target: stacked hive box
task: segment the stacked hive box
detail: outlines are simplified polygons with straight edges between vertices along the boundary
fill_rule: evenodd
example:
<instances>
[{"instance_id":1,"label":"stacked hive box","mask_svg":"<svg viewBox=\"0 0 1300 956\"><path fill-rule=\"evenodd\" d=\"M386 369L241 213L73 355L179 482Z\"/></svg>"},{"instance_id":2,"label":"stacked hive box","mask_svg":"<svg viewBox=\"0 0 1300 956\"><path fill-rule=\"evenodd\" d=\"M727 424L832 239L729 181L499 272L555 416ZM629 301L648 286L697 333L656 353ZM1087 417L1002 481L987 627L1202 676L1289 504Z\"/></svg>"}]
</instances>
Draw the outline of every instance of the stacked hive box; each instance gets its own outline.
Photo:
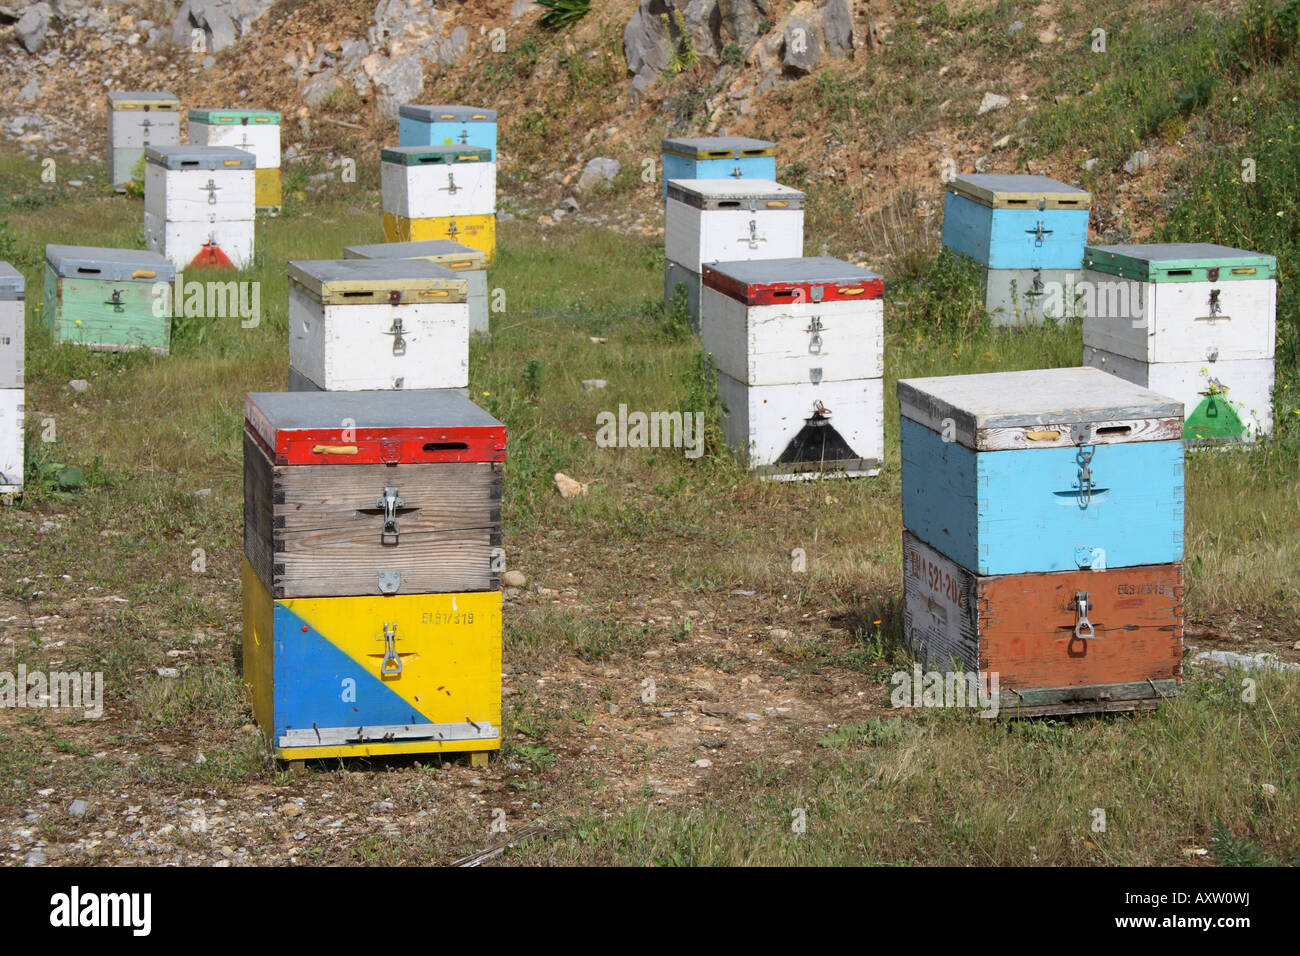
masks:
<instances>
[{"instance_id":1,"label":"stacked hive box","mask_svg":"<svg viewBox=\"0 0 1300 956\"><path fill-rule=\"evenodd\" d=\"M178 270L188 267L246 268L252 264L254 245L254 201L255 157L250 153L229 147L175 146L146 149L145 232L148 248L165 256Z\"/></svg>"},{"instance_id":2,"label":"stacked hive box","mask_svg":"<svg viewBox=\"0 0 1300 956\"><path fill-rule=\"evenodd\" d=\"M416 242L399 242L351 246L344 249L344 258L375 259L424 259L450 270L466 280L468 289L469 329L471 334L489 335L489 317L487 296L486 255L482 250L448 240L429 240Z\"/></svg>"},{"instance_id":3,"label":"stacked hive box","mask_svg":"<svg viewBox=\"0 0 1300 956\"><path fill-rule=\"evenodd\" d=\"M7 503L22 492L24 457L24 359L25 281L23 276L7 262L0 262L0 502Z\"/></svg>"},{"instance_id":4,"label":"stacked hive box","mask_svg":"<svg viewBox=\"0 0 1300 956\"><path fill-rule=\"evenodd\" d=\"M669 181L665 213L665 304L671 307L680 285L685 287L687 308L693 328L699 329L703 266L709 263L802 257L805 194L770 180L702 179Z\"/></svg>"},{"instance_id":5,"label":"stacked hive box","mask_svg":"<svg viewBox=\"0 0 1300 956\"><path fill-rule=\"evenodd\" d=\"M929 668L998 674L1002 713L1064 713L1141 707L1178 691L1181 684L1182 625L1183 483L1182 404L1088 367L905 380L899 382L905 594L904 630L909 644Z\"/></svg>"},{"instance_id":6,"label":"stacked hive box","mask_svg":"<svg viewBox=\"0 0 1300 956\"><path fill-rule=\"evenodd\" d=\"M466 279L424 259L354 259L289 262L290 388L296 390L459 389L468 386L469 317Z\"/></svg>"},{"instance_id":7,"label":"stacked hive box","mask_svg":"<svg viewBox=\"0 0 1300 956\"><path fill-rule=\"evenodd\" d=\"M1236 442L1272 433L1276 304L1276 260L1271 256L1210 244L1154 244L1087 247L1084 276L1089 299L1084 306L1084 363L1182 401L1186 412L1185 439L1195 443Z\"/></svg>"},{"instance_id":8,"label":"stacked hive box","mask_svg":"<svg viewBox=\"0 0 1300 956\"><path fill-rule=\"evenodd\" d=\"M500 745L501 695L500 495L505 448L505 426L454 391L393 391L248 394L245 421L245 560L243 565L244 673L251 690L254 714L277 757L287 759L470 751L478 763Z\"/></svg>"},{"instance_id":9,"label":"stacked hive box","mask_svg":"<svg viewBox=\"0 0 1300 956\"><path fill-rule=\"evenodd\" d=\"M410 104L399 107L399 146L468 146L489 149L489 160L495 162L497 146L497 111L461 105L421 105Z\"/></svg>"},{"instance_id":10,"label":"stacked hive box","mask_svg":"<svg viewBox=\"0 0 1300 956\"><path fill-rule=\"evenodd\" d=\"M495 253L496 166L491 149L469 146L410 146L382 149L381 177L384 233L388 241L452 240L482 250L490 261Z\"/></svg>"},{"instance_id":11,"label":"stacked hive box","mask_svg":"<svg viewBox=\"0 0 1300 956\"><path fill-rule=\"evenodd\" d=\"M254 190L256 211L274 215L279 213L282 204L281 163L281 113L273 111L251 110L205 110L191 109L189 113L189 140L193 145L237 148L255 156Z\"/></svg>"},{"instance_id":12,"label":"stacked hive box","mask_svg":"<svg viewBox=\"0 0 1300 956\"><path fill-rule=\"evenodd\" d=\"M180 142L179 101L174 95L166 92L110 92L107 96L107 129L108 139L107 156L110 182L119 193L125 191L125 186L135 178L137 164L142 164L146 147L176 145Z\"/></svg>"},{"instance_id":13,"label":"stacked hive box","mask_svg":"<svg viewBox=\"0 0 1300 956\"><path fill-rule=\"evenodd\" d=\"M705 264L700 328L704 350L713 355L724 412L724 430L729 444L746 455L750 467L763 476L780 479L875 475L883 458L883 287L881 276L832 258L787 258Z\"/></svg>"},{"instance_id":14,"label":"stacked hive box","mask_svg":"<svg viewBox=\"0 0 1300 956\"><path fill-rule=\"evenodd\" d=\"M702 138L667 138L662 141L663 194L667 198L669 181L680 179L720 179L724 178L776 180L776 144L768 141L738 137L706 137Z\"/></svg>"},{"instance_id":15,"label":"stacked hive box","mask_svg":"<svg viewBox=\"0 0 1300 956\"><path fill-rule=\"evenodd\" d=\"M171 263L157 253L137 250L51 245L47 246L43 314L54 343L71 343L102 351L148 350L164 355L169 352L171 324L170 288L176 273Z\"/></svg>"},{"instance_id":16,"label":"stacked hive box","mask_svg":"<svg viewBox=\"0 0 1300 956\"><path fill-rule=\"evenodd\" d=\"M985 266L985 306L995 326L1038 324L1046 318L1059 320L1076 314L1072 290L1081 268L1088 227L1090 195L1084 191L1042 176L1018 175L972 175L956 177L946 188L943 245Z\"/></svg>"}]
</instances>

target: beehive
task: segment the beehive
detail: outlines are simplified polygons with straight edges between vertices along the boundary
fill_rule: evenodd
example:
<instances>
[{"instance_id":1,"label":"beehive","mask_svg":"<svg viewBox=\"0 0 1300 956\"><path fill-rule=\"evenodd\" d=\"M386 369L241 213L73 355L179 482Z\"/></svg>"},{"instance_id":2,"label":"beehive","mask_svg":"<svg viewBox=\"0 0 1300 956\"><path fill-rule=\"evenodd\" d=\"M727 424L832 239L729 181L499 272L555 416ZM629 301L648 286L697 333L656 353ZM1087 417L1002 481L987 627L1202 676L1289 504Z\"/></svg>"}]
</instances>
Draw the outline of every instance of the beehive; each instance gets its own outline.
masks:
<instances>
[{"instance_id":1,"label":"beehive","mask_svg":"<svg viewBox=\"0 0 1300 956\"><path fill-rule=\"evenodd\" d=\"M801 257L803 248L804 193L768 180L700 179L669 181L665 215L665 302L671 304L679 282L686 286L689 313L693 326L698 327L704 263Z\"/></svg>"},{"instance_id":2,"label":"beehive","mask_svg":"<svg viewBox=\"0 0 1300 956\"><path fill-rule=\"evenodd\" d=\"M487 256L482 250L448 240L432 240L420 242L398 242L349 246L344 249L344 258L377 259L425 259L450 270L468 282L469 328L471 334L489 334L489 317L486 268Z\"/></svg>"},{"instance_id":3,"label":"beehive","mask_svg":"<svg viewBox=\"0 0 1300 956\"><path fill-rule=\"evenodd\" d=\"M505 427L454 390L391 392L253 393L245 404L244 671L251 688L256 718L279 758L496 750L500 739L500 496L505 447Z\"/></svg>"},{"instance_id":4,"label":"beehive","mask_svg":"<svg viewBox=\"0 0 1300 956\"><path fill-rule=\"evenodd\" d=\"M6 503L22 491L23 481L24 446L23 416L24 400L24 358L25 278L8 262L0 262L0 503Z\"/></svg>"},{"instance_id":5,"label":"beehive","mask_svg":"<svg viewBox=\"0 0 1300 956\"><path fill-rule=\"evenodd\" d=\"M0 389L0 504L9 504L23 489L24 447L24 390L20 388Z\"/></svg>"},{"instance_id":6,"label":"beehive","mask_svg":"<svg viewBox=\"0 0 1300 956\"><path fill-rule=\"evenodd\" d=\"M942 244L990 269L1080 269L1087 235L1090 201L1088 192L1042 176L978 174L956 177L946 188Z\"/></svg>"},{"instance_id":7,"label":"beehive","mask_svg":"<svg viewBox=\"0 0 1300 956\"><path fill-rule=\"evenodd\" d=\"M491 159L491 151L483 148L436 146L408 146L382 149L381 173L382 205L384 212L406 219L494 215L496 203L496 165Z\"/></svg>"},{"instance_id":8,"label":"beehive","mask_svg":"<svg viewBox=\"0 0 1300 956\"><path fill-rule=\"evenodd\" d=\"M490 151L489 160L495 163L497 147L497 114L495 110L459 105L422 105L408 104L399 107L399 145L404 147L438 145L480 147Z\"/></svg>"},{"instance_id":9,"label":"beehive","mask_svg":"<svg viewBox=\"0 0 1300 956\"><path fill-rule=\"evenodd\" d=\"M351 259L288 262L289 288L290 366L325 391L462 388L468 385L469 317L466 280L434 263L420 259Z\"/></svg>"},{"instance_id":10,"label":"beehive","mask_svg":"<svg viewBox=\"0 0 1300 956\"><path fill-rule=\"evenodd\" d=\"M163 355L169 352L171 321L169 288L176 273L169 261L149 251L53 245L47 245L43 313L54 343L72 343L103 351L147 349Z\"/></svg>"},{"instance_id":11,"label":"beehive","mask_svg":"<svg viewBox=\"0 0 1300 956\"><path fill-rule=\"evenodd\" d=\"M985 310L989 313L991 324L996 327L1016 327L1040 325L1048 320L1059 322L1080 316L1081 303L1080 282L1083 274L1077 269L986 269L984 278Z\"/></svg>"},{"instance_id":12,"label":"beehive","mask_svg":"<svg viewBox=\"0 0 1300 956\"><path fill-rule=\"evenodd\" d=\"M1175 563L1183 558L1183 456L1181 403L1088 367L903 380L899 384L903 524L912 534L963 567L981 576Z\"/></svg>"},{"instance_id":13,"label":"beehive","mask_svg":"<svg viewBox=\"0 0 1300 956\"><path fill-rule=\"evenodd\" d=\"M1276 260L1270 256L1209 243L1089 246L1085 252L1084 363L1181 400L1186 410L1185 439L1197 442L1235 441L1271 434L1276 320Z\"/></svg>"},{"instance_id":14,"label":"beehive","mask_svg":"<svg viewBox=\"0 0 1300 956\"><path fill-rule=\"evenodd\" d=\"M142 165L145 148L152 146L177 145L180 141L180 102L173 94L160 91L115 91L107 94L107 157L110 182L119 193L125 190L125 185L134 179L137 165ZM138 172L143 176L143 168Z\"/></svg>"},{"instance_id":15,"label":"beehive","mask_svg":"<svg viewBox=\"0 0 1300 956\"><path fill-rule=\"evenodd\" d=\"M243 269L252 264L254 241L254 157L250 153L228 147L196 146L171 146L146 149L145 234L149 248L164 255L177 269L205 266Z\"/></svg>"},{"instance_id":16,"label":"beehive","mask_svg":"<svg viewBox=\"0 0 1300 956\"><path fill-rule=\"evenodd\" d=\"M229 147L252 153L256 159L254 180L255 207L258 212L279 213L282 203L281 168L281 114L275 111L257 110L215 110L191 109L188 114L190 143L194 145Z\"/></svg>"},{"instance_id":17,"label":"beehive","mask_svg":"<svg viewBox=\"0 0 1300 956\"><path fill-rule=\"evenodd\" d=\"M461 243L484 252L489 263L495 259L496 235L496 215L481 215L454 217L411 218L383 213L383 228L387 242L420 242L434 240L447 240Z\"/></svg>"},{"instance_id":18,"label":"beehive","mask_svg":"<svg viewBox=\"0 0 1300 956\"><path fill-rule=\"evenodd\" d=\"M776 144L769 141L740 137L709 137L697 138L678 137L662 139L663 196L667 198L669 181L676 179L751 179L776 180Z\"/></svg>"}]
</instances>

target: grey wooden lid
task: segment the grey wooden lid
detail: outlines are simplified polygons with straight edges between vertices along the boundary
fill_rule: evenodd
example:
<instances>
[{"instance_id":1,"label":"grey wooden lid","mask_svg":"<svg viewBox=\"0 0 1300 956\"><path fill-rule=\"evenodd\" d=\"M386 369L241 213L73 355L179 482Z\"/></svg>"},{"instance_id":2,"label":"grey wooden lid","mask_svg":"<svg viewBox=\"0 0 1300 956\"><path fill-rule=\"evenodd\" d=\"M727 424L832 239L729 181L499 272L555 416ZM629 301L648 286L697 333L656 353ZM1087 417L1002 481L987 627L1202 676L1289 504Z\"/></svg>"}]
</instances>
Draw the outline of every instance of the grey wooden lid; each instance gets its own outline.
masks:
<instances>
[{"instance_id":1,"label":"grey wooden lid","mask_svg":"<svg viewBox=\"0 0 1300 956\"><path fill-rule=\"evenodd\" d=\"M1044 176L1017 174L972 174L959 176L947 185L949 190L975 202L995 208L1089 208L1091 195L1086 191Z\"/></svg>"},{"instance_id":2,"label":"grey wooden lid","mask_svg":"<svg viewBox=\"0 0 1300 956\"><path fill-rule=\"evenodd\" d=\"M972 448L983 444L980 433L991 429L1164 419L1183 416L1183 403L1088 366L899 380L897 387L901 415L942 434L948 430L955 441Z\"/></svg>"},{"instance_id":3,"label":"grey wooden lid","mask_svg":"<svg viewBox=\"0 0 1300 956\"><path fill-rule=\"evenodd\" d=\"M286 431L310 431L340 429L346 421L351 429L365 429L451 427L503 427L502 423L467 398L457 389L430 390L337 391L248 393L246 397L246 420L252 421L248 412L260 412L258 432L272 447L274 435Z\"/></svg>"},{"instance_id":4,"label":"grey wooden lid","mask_svg":"<svg viewBox=\"0 0 1300 956\"><path fill-rule=\"evenodd\" d=\"M820 256L708 263L708 267L721 274L746 285L762 285L781 282L796 283L821 283L829 285L861 283L883 278L877 274L848 262L831 257Z\"/></svg>"},{"instance_id":5,"label":"grey wooden lid","mask_svg":"<svg viewBox=\"0 0 1300 956\"><path fill-rule=\"evenodd\" d=\"M752 209L777 208L802 209L806 198L803 192L770 180L725 178L721 179L676 179L668 181L668 198L699 208L735 208Z\"/></svg>"},{"instance_id":6,"label":"grey wooden lid","mask_svg":"<svg viewBox=\"0 0 1300 956\"><path fill-rule=\"evenodd\" d=\"M739 158L775 155L776 146L775 142L742 137L731 137L687 137L663 138L661 151L699 160L712 159Z\"/></svg>"},{"instance_id":7,"label":"grey wooden lid","mask_svg":"<svg viewBox=\"0 0 1300 956\"><path fill-rule=\"evenodd\" d=\"M456 273L428 259L380 259L346 258L337 260L304 260L287 262L287 272L290 280L318 301L327 304L372 304L390 301L394 295L403 304L466 302L468 282Z\"/></svg>"},{"instance_id":8,"label":"grey wooden lid","mask_svg":"<svg viewBox=\"0 0 1300 956\"><path fill-rule=\"evenodd\" d=\"M344 257L350 259L426 259L437 262L454 271L486 268L486 252L452 240L439 239L355 245L344 248ZM468 264L463 267L458 265L462 261Z\"/></svg>"},{"instance_id":9,"label":"grey wooden lid","mask_svg":"<svg viewBox=\"0 0 1300 956\"><path fill-rule=\"evenodd\" d=\"M176 269L168 260L155 252L140 250L59 245L46 245L46 262L58 276L70 278L97 279L112 281L172 281Z\"/></svg>"},{"instance_id":10,"label":"grey wooden lid","mask_svg":"<svg viewBox=\"0 0 1300 956\"><path fill-rule=\"evenodd\" d=\"M497 123L497 114L495 110L462 105L427 105L407 104L399 107L399 117L426 122L474 122Z\"/></svg>"},{"instance_id":11,"label":"grey wooden lid","mask_svg":"<svg viewBox=\"0 0 1300 956\"><path fill-rule=\"evenodd\" d=\"M157 108L162 105L174 110L178 110L180 105L178 97L167 91L111 91L106 95L110 109L130 109Z\"/></svg>"},{"instance_id":12,"label":"grey wooden lid","mask_svg":"<svg viewBox=\"0 0 1300 956\"><path fill-rule=\"evenodd\" d=\"M22 301L25 296L25 277L9 263L0 261L0 301Z\"/></svg>"},{"instance_id":13,"label":"grey wooden lid","mask_svg":"<svg viewBox=\"0 0 1300 956\"><path fill-rule=\"evenodd\" d=\"M146 147L145 153L147 161L171 170L187 169L202 170L241 169L252 170L256 168L256 158L253 153L231 147L217 146L170 145Z\"/></svg>"}]
</instances>

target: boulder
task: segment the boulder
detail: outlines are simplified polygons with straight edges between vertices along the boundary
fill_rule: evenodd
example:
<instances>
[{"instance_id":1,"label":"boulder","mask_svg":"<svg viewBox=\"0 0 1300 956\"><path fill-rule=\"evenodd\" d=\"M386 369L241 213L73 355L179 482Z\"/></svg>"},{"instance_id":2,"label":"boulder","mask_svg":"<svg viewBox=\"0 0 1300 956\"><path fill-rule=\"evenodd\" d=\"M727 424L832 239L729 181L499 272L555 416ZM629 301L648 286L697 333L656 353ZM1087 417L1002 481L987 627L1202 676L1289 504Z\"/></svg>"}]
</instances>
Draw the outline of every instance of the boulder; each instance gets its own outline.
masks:
<instances>
[{"instance_id":1,"label":"boulder","mask_svg":"<svg viewBox=\"0 0 1300 956\"><path fill-rule=\"evenodd\" d=\"M821 12L821 26L827 55L833 58L840 58L851 56L855 44L853 30L851 3L847 0L831 0Z\"/></svg>"},{"instance_id":2,"label":"boulder","mask_svg":"<svg viewBox=\"0 0 1300 956\"><path fill-rule=\"evenodd\" d=\"M456 26L449 36L439 44L437 56L440 66L452 66L461 60L469 50L469 38L467 30L462 26Z\"/></svg>"},{"instance_id":3,"label":"boulder","mask_svg":"<svg viewBox=\"0 0 1300 956\"><path fill-rule=\"evenodd\" d=\"M602 182L614 179L620 173L621 165L616 159L601 157L589 160L574 187L579 194L587 192Z\"/></svg>"},{"instance_id":4,"label":"boulder","mask_svg":"<svg viewBox=\"0 0 1300 956\"><path fill-rule=\"evenodd\" d=\"M762 34L762 28L771 11L771 0L717 0L721 44L725 47L728 43L735 43L747 51Z\"/></svg>"},{"instance_id":5,"label":"boulder","mask_svg":"<svg viewBox=\"0 0 1300 956\"><path fill-rule=\"evenodd\" d=\"M819 22L810 18L796 17L787 22L783 33L784 47L781 64L786 72L795 75L804 75L810 72L823 58L824 48Z\"/></svg>"},{"instance_id":6,"label":"boulder","mask_svg":"<svg viewBox=\"0 0 1300 956\"><path fill-rule=\"evenodd\" d=\"M420 59L412 54L401 58L391 60L377 69L373 76L378 108L381 116L388 119L397 119L400 106L411 103L422 92L424 77Z\"/></svg>"},{"instance_id":7,"label":"boulder","mask_svg":"<svg viewBox=\"0 0 1300 956\"><path fill-rule=\"evenodd\" d=\"M53 12L52 8L46 2L39 2L27 8L14 25L14 35L28 53L36 53L42 49Z\"/></svg>"},{"instance_id":8,"label":"boulder","mask_svg":"<svg viewBox=\"0 0 1300 956\"><path fill-rule=\"evenodd\" d=\"M667 68L672 50L671 40L661 18L669 11L665 0L640 0L638 9L626 26L624 32L624 52L629 71L636 76L645 73L660 74Z\"/></svg>"},{"instance_id":9,"label":"boulder","mask_svg":"<svg viewBox=\"0 0 1300 956\"><path fill-rule=\"evenodd\" d=\"M314 109L318 108L333 94L343 86L343 82L333 69L327 69L313 76L303 88L300 95L303 102Z\"/></svg>"}]
</instances>

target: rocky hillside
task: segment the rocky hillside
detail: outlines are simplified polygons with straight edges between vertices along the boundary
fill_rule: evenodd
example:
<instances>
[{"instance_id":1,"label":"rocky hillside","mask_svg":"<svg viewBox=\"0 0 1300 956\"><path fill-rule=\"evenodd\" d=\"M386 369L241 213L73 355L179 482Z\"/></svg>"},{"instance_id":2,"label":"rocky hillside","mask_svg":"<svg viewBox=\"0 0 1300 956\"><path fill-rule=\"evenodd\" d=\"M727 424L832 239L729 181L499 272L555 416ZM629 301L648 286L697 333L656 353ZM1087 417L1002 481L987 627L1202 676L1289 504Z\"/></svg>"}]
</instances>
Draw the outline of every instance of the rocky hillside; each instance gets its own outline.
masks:
<instances>
[{"instance_id":1,"label":"rocky hillside","mask_svg":"<svg viewBox=\"0 0 1300 956\"><path fill-rule=\"evenodd\" d=\"M1214 133L1189 119L1180 127L1090 138L1085 128L1069 134L1072 109L1098 94L1114 57L1133 56L1146 32L1179 29L1199 14L1193 2L1095 3L1085 12L1063 4L972 1L955 5L890 0L604 0L564 29L548 29L532 0L380 0L376 5L320 0L45 0L30 4L9 0L0 9L0 81L14 93L0 105L2 138L30 155L102 158L105 91L168 88L188 106L275 108L285 114L286 178L293 194L328 184L341 157L353 157L364 181L377 181L377 149L396 140L396 109L405 102L469 102L501 111L503 210L532 217L612 219L636 231L656 231L658 190L647 180L665 133L758 135L779 140L782 179L818 192L812 228L843 253L873 245L891 253L932 210L943 171L1042 171L1098 190L1097 230L1138 235ZM1098 29L1111 35L1111 50L1097 48Z\"/></svg>"}]
</instances>

